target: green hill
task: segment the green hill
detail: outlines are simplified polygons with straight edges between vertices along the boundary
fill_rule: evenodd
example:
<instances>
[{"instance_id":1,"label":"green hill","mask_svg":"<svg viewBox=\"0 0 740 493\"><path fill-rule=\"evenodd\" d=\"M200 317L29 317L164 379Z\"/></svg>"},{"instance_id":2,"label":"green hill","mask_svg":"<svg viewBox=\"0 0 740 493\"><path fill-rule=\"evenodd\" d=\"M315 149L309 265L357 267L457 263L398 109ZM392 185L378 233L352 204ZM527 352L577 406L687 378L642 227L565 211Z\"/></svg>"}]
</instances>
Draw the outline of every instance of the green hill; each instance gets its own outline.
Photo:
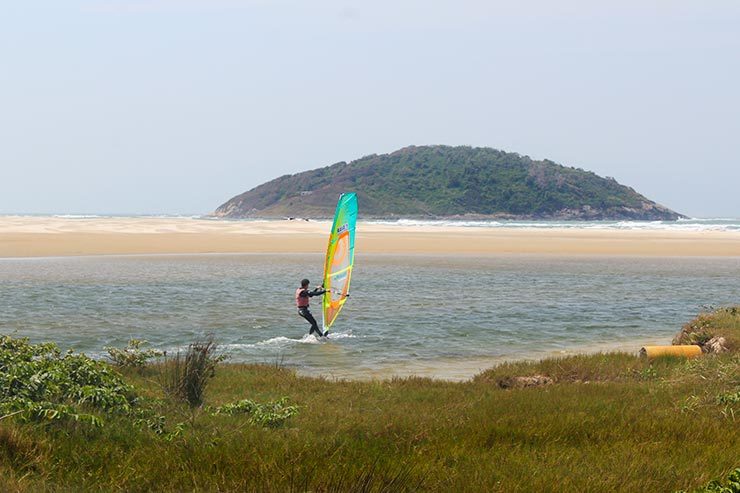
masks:
<instances>
[{"instance_id":1,"label":"green hill","mask_svg":"<svg viewBox=\"0 0 740 493\"><path fill-rule=\"evenodd\" d=\"M285 175L232 198L215 211L216 216L233 218L256 217L330 217L340 192L356 191L364 218L419 217L464 217L536 219L605 219L676 220L681 215L655 203L611 178L604 178L584 170L562 166L548 160L536 161L528 157L487 148L436 146L410 146L389 154L367 156L349 163L343 162L293 175Z\"/></svg>"}]
</instances>

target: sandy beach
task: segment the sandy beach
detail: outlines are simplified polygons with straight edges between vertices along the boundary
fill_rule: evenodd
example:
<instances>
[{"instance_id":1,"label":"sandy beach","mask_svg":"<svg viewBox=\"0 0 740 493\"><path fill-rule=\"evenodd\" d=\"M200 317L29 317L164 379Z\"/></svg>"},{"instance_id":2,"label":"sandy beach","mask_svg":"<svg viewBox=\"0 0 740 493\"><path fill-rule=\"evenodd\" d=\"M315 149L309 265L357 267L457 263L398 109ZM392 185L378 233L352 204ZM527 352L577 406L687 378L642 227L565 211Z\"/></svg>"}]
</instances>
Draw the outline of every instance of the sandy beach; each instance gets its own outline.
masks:
<instances>
[{"instance_id":1,"label":"sandy beach","mask_svg":"<svg viewBox=\"0 0 740 493\"><path fill-rule=\"evenodd\" d=\"M328 221L228 221L182 218L85 218L6 216L0 218L0 257L27 257L126 254L261 253L323 252L329 227ZM358 245L362 253L429 254L459 253L473 255L500 254L683 256L740 256L740 232L715 231L618 230L509 228L398 225L361 222L358 227Z\"/></svg>"}]
</instances>

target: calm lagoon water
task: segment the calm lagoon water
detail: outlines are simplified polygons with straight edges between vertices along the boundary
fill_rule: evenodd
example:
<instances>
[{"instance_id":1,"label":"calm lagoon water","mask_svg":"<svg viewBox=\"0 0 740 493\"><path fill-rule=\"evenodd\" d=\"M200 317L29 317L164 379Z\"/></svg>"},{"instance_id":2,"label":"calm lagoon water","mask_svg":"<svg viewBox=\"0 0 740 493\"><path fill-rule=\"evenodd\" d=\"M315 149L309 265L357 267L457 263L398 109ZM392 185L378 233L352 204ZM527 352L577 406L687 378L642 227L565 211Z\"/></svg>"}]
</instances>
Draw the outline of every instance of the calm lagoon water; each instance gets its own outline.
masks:
<instances>
[{"instance_id":1,"label":"calm lagoon water","mask_svg":"<svg viewBox=\"0 0 740 493\"><path fill-rule=\"evenodd\" d=\"M466 378L499 361L618 347L636 352L644 341L664 343L705 305L724 305L740 302L740 258L644 258L626 257L492 256L482 257L357 255L350 299L326 342L307 336L308 324L294 310L293 291L301 277L320 280L322 255L247 255L183 255L0 259L0 333L30 337L34 342L53 341L64 347L102 357L104 346L123 346L132 337L147 339L151 346L172 351L212 331L234 362L280 363L305 373L347 378L418 374L449 378ZM320 321L320 302L312 310Z\"/></svg>"}]
</instances>

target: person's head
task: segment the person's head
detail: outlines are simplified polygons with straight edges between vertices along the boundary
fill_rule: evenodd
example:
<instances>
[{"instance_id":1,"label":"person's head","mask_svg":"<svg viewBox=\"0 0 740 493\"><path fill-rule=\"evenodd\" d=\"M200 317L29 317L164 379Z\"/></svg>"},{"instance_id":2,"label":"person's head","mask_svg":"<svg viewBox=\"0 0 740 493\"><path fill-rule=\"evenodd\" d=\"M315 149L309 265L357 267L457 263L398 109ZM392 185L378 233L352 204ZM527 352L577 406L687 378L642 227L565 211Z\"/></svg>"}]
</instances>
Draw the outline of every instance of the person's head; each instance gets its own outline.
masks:
<instances>
[{"instance_id":1,"label":"person's head","mask_svg":"<svg viewBox=\"0 0 740 493\"><path fill-rule=\"evenodd\" d=\"M301 282L301 287L303 288L307 288L309 285L310 281L307 279L302 279Z\"/></svg>"}]
</instances>

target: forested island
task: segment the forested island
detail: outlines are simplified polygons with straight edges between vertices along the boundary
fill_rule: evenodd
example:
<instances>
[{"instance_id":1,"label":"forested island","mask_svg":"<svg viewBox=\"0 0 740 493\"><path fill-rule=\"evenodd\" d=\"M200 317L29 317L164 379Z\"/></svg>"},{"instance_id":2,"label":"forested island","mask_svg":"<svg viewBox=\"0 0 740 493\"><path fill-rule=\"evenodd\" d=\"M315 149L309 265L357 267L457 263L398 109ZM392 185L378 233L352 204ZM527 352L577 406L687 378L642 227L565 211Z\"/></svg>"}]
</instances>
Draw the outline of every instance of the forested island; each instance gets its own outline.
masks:
<instances>
[{"instance_id":1,"label":"forested island","mask_svg":"<svg viewBox=\"0 0 740 493\"><path fill-rule=\"evenodd\" d=\"M348 163L344 162L296 174L282 176L236 196L217 208L214 215L227 218L270 217L303 217L320 218L331 217L338 195L346 191L356 191L360 202L362 218L431 218L622 220L676 220L684 216L654 202L612 178L605 178L585 170L494 149L463 146L410 146L388 154L367 156Z\"/></svg>"}]
</instances>

